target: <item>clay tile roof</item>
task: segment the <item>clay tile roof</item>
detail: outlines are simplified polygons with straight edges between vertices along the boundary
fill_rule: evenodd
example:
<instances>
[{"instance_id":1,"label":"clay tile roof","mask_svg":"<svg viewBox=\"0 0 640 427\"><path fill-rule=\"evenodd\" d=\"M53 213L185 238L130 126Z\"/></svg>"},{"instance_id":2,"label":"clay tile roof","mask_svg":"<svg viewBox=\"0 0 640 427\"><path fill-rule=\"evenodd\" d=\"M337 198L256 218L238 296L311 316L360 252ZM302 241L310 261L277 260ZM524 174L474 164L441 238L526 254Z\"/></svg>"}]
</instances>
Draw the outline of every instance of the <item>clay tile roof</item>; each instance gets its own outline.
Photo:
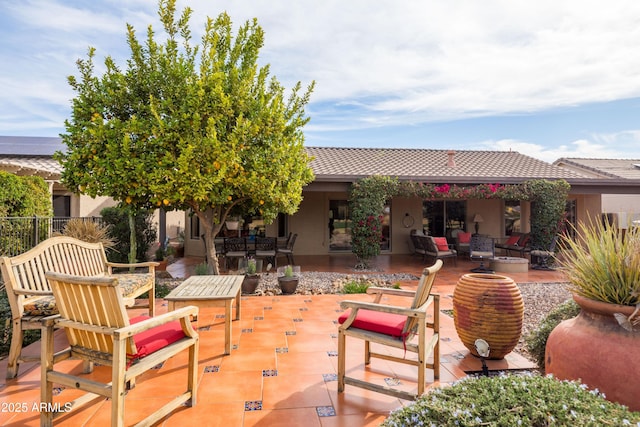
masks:
<instances>
[{"instance_id":1,"label":"clay tile roof","mask_svg":"<svg viewBox=\"0 0 640 427\"><path fill-rule=\"evenodd\" d=\"M553 165L558 165L570 168L577 172L581 172L592 178L607 178L640 179L640 159L605 159L583 158L562 158L555 161Z\"/></svg>"},{"instance_id":2,"label":"clay tile roof","mask_svg":"<svg viewBox=\"0 0 640 427\"><path fill-rule=\"evenodd\" d=\"M398 177L398 179L436 182L440 181L476 183L481 182L499 182L503 183L518 182L529 179L568 179L585 178L585 175L512 151L455 151L453 155L454 167L448 166L450 150L422 149L352 148L307 147L307 153L315 158L311 163L317 180L322 181L340 180L351 181L370 175L385 175Z\"/></svg>"}]
</instances>

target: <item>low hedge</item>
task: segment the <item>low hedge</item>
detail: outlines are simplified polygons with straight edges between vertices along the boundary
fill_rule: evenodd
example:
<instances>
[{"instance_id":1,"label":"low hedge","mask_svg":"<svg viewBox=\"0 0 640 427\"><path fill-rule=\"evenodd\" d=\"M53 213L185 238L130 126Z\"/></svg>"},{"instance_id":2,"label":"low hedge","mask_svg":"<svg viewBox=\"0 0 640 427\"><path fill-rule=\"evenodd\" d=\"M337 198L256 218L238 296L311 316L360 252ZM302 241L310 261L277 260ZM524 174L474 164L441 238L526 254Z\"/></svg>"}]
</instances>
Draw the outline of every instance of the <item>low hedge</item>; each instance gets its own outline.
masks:
<instances>
[{"instance_id":1,"label":"low hedge","mask_svg":"<svg viewBox=\"0 0 640 427\"><path fill-rule=\"evenodd\" d=\"M629 425L640 426L640 412L630 412L625 406L607 401L598 391L591 391L578 382L561 381L549 376L529 375L505 375L497 377L469 377L458 382L449 387L437 388L422 396L412 404L391 413L382 425L386 427L415 426L436 426L440 427L483 426L502 427L525 426L529 427L556 426L620 426Z\"/></svg>"}]
</instances>

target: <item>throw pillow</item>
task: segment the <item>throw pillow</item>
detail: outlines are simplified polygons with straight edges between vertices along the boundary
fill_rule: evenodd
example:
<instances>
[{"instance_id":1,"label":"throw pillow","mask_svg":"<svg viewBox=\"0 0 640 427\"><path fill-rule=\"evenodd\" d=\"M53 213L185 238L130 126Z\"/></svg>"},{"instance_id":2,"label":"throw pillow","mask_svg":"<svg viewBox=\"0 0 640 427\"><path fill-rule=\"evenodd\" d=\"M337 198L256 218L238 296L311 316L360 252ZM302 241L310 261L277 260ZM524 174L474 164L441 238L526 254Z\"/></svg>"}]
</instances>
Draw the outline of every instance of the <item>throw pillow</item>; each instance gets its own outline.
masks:
<instances>
[{"instance_id":1,"label":"throw pillow","mask_svg":"<svg viewBox=\"0 0 640 427\"><path fill-rule=\"evenodd\" d=\"M471 232L459 232L457 236L458 237L459 243L470 243Z\"/></svg>"},{"instance_id":2,"label":"throw pillow","mask_svg":"<svg viewBox=\"0 0 640 427\"><path fill-rule=\"evenodd\" d=\"M507 245L517 245L520 238L520 235L511 235L505 243Z\"/></svg>"},{"instance_id":3,"label":"throw pillow","mask_svg":"<svg viewBox=\"0 0 640 427\"><path fill-rule=\"evenodd\" d=\"M433 238L439 251L447 251L450 249L449 248L446 237L435 237Z\"/></svg>"}]
</instances>

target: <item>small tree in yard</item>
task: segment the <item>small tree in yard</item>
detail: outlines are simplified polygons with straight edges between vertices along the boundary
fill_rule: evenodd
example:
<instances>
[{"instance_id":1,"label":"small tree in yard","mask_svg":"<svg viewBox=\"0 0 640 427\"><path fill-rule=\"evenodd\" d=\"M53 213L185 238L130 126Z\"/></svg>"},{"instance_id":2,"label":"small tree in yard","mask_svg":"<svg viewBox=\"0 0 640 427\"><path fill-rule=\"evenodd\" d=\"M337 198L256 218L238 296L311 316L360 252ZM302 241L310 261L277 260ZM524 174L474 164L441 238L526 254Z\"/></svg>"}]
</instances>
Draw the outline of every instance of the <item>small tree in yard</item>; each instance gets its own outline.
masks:
<instances>
[{"instance_id":1,"label":"small tree in yard","mask_svg":"<svg viewBox=\"0 0 640 427\"><path fill-rule=\"evenodd\" d=\"M255 19L240 26L234 41L231 20L225 12L207 21L201 45L192 47L189 26L191 10L186 7L179 19L175 19L175 0L160 0L159 15L166 34L162 44L156 43L154 31L149 26L145 45L140 44L132 27L128 25L128 42L132 54L123 73L109 56L105 61L106 71L102 77L95 76L93 64L94 50L90 49L88 59L78 61L80 80L70 76L69 81L78 95L73 101L73 117L66 122L67 133L61 136L68 147L67 154L57 153L64 167L63 180L68 187L92 195L107 195L137 209L152 206L168 209L189 209L200 219L207 250L207 262L210 273L219 273L214 239L231 211L259 212L267 222L273 220L279 212L293 214L302 200L302 187L313 180L309 157L304 150L302 128L309 120L304 110L313 89L313 83L300 95L301 85L297 83L287 99L279 81L269 77L269 66L258 68L257 59L264 40L264 33Z\"/></svg>"}]
</instances>

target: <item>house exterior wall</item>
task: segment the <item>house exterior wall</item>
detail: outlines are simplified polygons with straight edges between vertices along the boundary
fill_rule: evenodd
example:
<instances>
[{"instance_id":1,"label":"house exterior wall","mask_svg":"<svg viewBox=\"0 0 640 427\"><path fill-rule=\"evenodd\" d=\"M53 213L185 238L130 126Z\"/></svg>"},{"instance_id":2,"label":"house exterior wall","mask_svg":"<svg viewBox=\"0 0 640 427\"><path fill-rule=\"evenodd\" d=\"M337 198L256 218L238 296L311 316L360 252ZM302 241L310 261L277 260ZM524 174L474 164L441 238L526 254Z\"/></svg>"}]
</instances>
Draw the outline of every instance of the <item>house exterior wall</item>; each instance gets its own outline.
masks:
<instances>
[{"instance_id":1,"label":"house exterior wall","mask_svg":"<svg viewBox=\"0 0 640 427\"><path fill-rule=\"evenodd\" d=\"M588 223L592 219L598 219L602 211L602 199L600 194L590 194L588 195L575 195L577 222Z\"/></svg>"}]
</instances>

